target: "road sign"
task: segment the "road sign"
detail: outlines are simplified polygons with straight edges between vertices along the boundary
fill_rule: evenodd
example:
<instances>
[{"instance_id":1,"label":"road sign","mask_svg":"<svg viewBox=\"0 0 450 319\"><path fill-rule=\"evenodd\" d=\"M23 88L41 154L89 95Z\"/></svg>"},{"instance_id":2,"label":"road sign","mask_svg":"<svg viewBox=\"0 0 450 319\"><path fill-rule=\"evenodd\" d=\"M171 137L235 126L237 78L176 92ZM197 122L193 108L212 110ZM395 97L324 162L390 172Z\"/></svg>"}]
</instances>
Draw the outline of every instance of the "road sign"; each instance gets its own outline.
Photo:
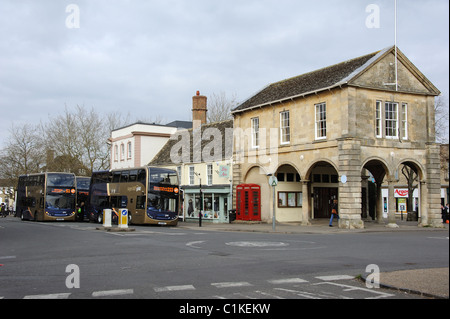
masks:
<instances>
[{"instance_id":1,"label":"road sign","mask_svg":"<svg viewBox=\"0 0 450 319\"><path fill-rule=\"evenodd\" d=\"M128 228L128 210L126 209L120 209L119 224L119 228Z\"/></svg>"},{"instance_id":2,"label":"road sign","mask_svg":"<svg viewBox=\"0 0 450 319\"><path fill-rule=\"evenodd\" d=\"M277 186L278 182L277 177L273 176L272 175L269 179L269 185L273 187Z\"/></svg>"}]
</instances>

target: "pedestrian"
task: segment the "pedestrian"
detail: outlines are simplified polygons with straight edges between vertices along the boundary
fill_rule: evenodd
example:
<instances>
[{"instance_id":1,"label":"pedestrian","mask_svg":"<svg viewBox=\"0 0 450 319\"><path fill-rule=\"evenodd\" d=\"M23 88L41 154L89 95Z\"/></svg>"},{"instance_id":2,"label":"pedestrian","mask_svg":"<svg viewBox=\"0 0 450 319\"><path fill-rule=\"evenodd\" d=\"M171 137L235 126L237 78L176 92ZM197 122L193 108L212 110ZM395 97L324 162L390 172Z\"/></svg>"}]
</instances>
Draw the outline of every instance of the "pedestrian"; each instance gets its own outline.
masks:
<instances>
[{"instance_id":1,"label":"pedestrian","mask_svg":"<svg viewBox=\"0 0 450 319\"><path fill-rule=\"evenodd\" d=\"M333 227L332 223L335 216L339 221L338 206L338 200L336 199L333 200L331 216L329 224L329 227Z\"/></svg>"},{"instance_id":2,"label":"pedestrian","mask_svg":"<svg viewBox=\"0 0 450 319\"><path fill-rule=\"evenodd\" d=\"M441 215L443 222L443 223L447 223L446 222L447 208L441 204Z\"/></svg>"},{"instance_id":3,"label":"pedestrian","mask_svg":"<svg viewBox=\"0 0 450 319\"><path fill-rule=\"evenodd\" d=\"M447 203L445 209L445 218L444 223L448 223L447 224L449 223L449 216L450 210L449 203Z\"/></svg>"}]
</instances>

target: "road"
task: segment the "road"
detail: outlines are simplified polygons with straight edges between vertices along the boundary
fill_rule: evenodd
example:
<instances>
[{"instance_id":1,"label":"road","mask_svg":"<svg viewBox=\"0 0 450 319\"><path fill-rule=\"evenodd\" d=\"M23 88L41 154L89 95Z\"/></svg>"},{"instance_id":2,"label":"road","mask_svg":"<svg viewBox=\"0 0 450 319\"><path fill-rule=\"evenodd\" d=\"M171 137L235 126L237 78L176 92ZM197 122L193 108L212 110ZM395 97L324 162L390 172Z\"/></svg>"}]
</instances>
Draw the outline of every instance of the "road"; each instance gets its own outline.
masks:
<instances>
[{"instance_id":1,"label":"road","mask_svg":"<svg viewBox=\"0 0 450 319\"><path fill-rule=\"evenodd\" d=\"M87 223L47 223L23 222L14 218L0 219L0 299L104 299L140 299L187 300L206 299L213 300L250 299L414 299L420 296L385 289L367 288L365 283L354 278L366 272L369 265L375 265L383 272L399 270L448 267L449 255L448 239L440 238L439 233L430 236L429 232L342 234L281 234L205 231L200 228L196 229L135 226L136 231L124 233L95 230L98 225Z\"/></svg>"}]
</instances>

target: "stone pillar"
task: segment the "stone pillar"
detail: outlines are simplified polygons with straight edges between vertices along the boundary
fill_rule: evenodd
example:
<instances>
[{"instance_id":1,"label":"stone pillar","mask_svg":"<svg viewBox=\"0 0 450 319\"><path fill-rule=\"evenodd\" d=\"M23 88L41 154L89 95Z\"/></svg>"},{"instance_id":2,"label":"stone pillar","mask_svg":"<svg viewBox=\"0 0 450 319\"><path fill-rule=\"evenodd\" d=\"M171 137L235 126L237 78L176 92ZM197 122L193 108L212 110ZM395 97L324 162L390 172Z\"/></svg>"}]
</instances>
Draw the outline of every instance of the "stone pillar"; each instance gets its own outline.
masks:
<instances>
[{"instance_id":1,"label":"stone pillar","mask_svg":"<svg viewBox=\"0 0 450 319\"><path fill-rule=\"evenodd\" d=\"M393 228L397 228L399 227L396 222L396 215L395 217L396 209L395 190L394 186L396 185L397 181L398 180L390 179L388 181L388 223L385 227Z\"/></svg>"},{"instance_id":2,"label":"stone pillar","mask_svg":"<svg viewBox=\"0 0 450 319\"><path fill-rule=\"evenodd\" d=\"M440 228L444 227L442 222L440 206L441 203L440 192L441 185L440 180L440 160L439 156L440 152L440 145L433 143L427 145L426 187L426 197L427 201L425 209L427 216L427 223L428 225L436 228Z\"/></svg>"},{"instance_id":3,"label":"stone pillar","mask_svg":"<svg viewBox=\"0 0 450 319\"><path fill-rule=\"evenodd\" d=\"M302 182L302 192L303 196L302 211L302 226L307 226L311 225L310 220L309 222L311 197L310 195L309 184L308 186L309 181L305 180L303 181Z\"/></svg>"},{"instance_id":4,"label":"stone pillar","mask_svg":"<svg viewBox=\"0 0 450 319\"><path fill-rule=\"evenodd\" d=\"M339 227L347 229L360 229L364 228L364 223L361 218L362 203L361 198L362 194L361 189L361 165L360 161L361 151L361 142L353 139L343 139L338 142L339 152L339 172L340 176L339 193Z\"/></svg>"},{"instance_id":5,"label":"stone pillar","mask_svg":"<svg viewBox=\"0 0 450 319\"><path fill-rule=\"evenodd\" d=\"M376 184L376 192L377 192L376 196L377 200L376 205L376 219L377 223L383 223L383 206L382 187L382 183L377 181Z\"/></svg>"}]
</instances>

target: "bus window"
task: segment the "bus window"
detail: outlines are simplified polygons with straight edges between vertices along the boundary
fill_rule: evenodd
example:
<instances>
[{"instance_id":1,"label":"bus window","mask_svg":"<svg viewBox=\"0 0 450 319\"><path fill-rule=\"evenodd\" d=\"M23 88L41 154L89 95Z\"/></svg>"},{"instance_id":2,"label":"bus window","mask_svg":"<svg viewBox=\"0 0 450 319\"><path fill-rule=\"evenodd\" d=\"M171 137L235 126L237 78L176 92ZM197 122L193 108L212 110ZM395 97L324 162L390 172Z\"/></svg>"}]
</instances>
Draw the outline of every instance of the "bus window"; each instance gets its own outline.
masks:
<instances>
[{"instance_id":1,"label":"bus window","mask_svg":"<svg viewBox=\"0 0 450 319\"><path fill-rule=\"evenodd\" d=\"M121 177L120 182L123 183L127 183L129 179L129 171L124 171L121 173Z\"/></svg>"},{"instance_id":2,"label":"bus window","mask_svg":"<svg viewBox=\"0 0 450 319\"><path fill-rule=\"evenodd\" d=\"M51 186L52 188L53 186L60 187L74 187L75 185L75 179L73 175L67 174L49 173L47 179L47 186ZM40 181L36 181L39 182L40 184Z\"/></svg>"},{"instance_id":3,"label":"bus window","mask_svg":"<svg viewBox=\"0 0 450 319\"><path fill-rule=\"evenodd\" d=\"M118 183L120 182L120 178L121 172L115 172L113 173L112 182L114 183Z\"/></svg>"},{"instance_id":4,"label":"bus window","mask_svg":"<svg viewBox=\"0 0 450 319\"><path fill-rule=\"evenodd\" d=\"M111 204L112 208L126 208L128 203L128 201L127 196L111 196Z\"/></svg>"},{"instance_id":5,"label":"bus window","mask_svg":"<svg viewBox=\"0 0 450 319\"><path fill-rule=\"evenodd\" d=\"M137 174L137 180L138 182L144 184L142 185L146 185L146 171L144 169L140 169Z\"/></svg>"},{"instance_id":6,"label":"bus window","mask_svg":"<svg viewBox=\"0 0 450 319\"><path fill-rule=\"evenodd\" d=\"M145 204L146 196L137 196L136 201L136 209L143 209L145 208Z\"/></svg>"},{"instance_id":7,"label":"bus window","mask_svg":"<svg viewBox=\"0 0 450 319\"><path fill-rule=\"evenodd\" d=\"M137 179L137 175L138 171L136 170L132 170L134 171L130 171L129 182L135 182Z\"/></svg>"}]
</instances>

